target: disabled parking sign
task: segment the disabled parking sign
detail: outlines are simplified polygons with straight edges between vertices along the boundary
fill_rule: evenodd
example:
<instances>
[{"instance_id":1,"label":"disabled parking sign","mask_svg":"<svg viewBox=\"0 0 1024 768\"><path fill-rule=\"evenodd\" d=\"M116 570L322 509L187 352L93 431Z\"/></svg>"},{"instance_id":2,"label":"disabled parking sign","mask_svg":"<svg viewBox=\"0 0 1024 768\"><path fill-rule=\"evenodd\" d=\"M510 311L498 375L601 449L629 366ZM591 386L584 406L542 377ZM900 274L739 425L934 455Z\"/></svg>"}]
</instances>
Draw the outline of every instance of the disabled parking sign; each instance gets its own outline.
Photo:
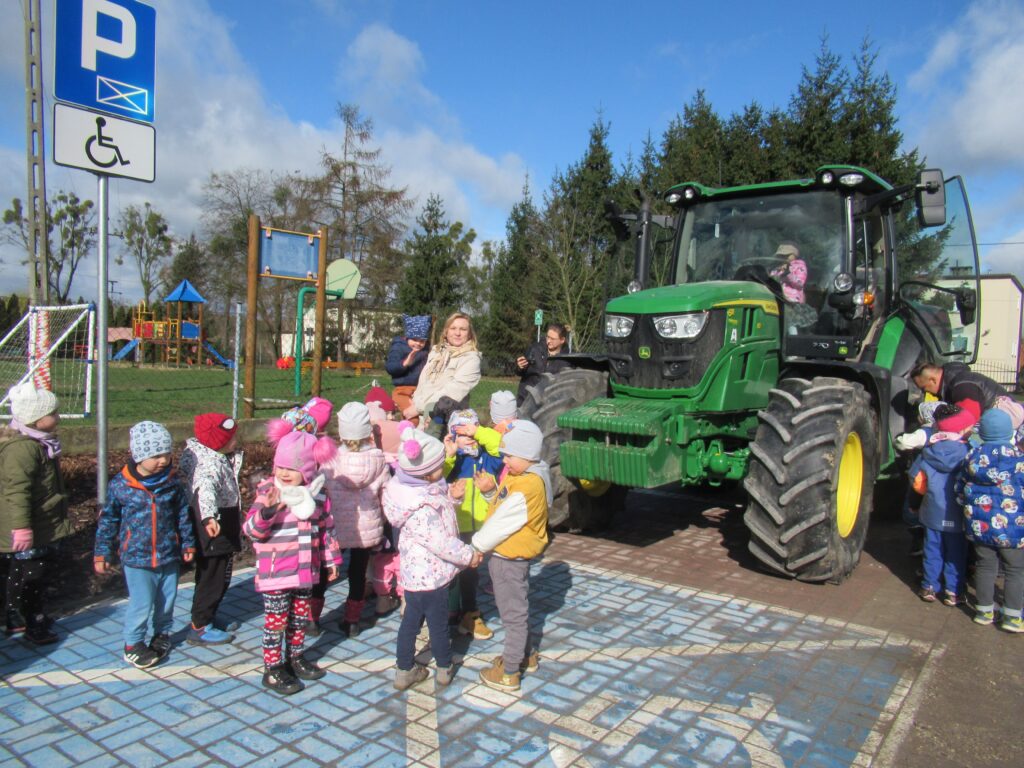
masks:
<instances>
[{"instance_id":1,"label":"disabled parking sign","mask_svg":"<svg viewBox=\"0 0 1024 768\"><path fill-rule=\"evenodd\" d=\"M107 175L149 182L155 180L155 129L150 125L117 118L59 103L54 106L53 139L54 160L57 164Z\"/></svg>"},{"instance_id":2,"label":"disabled parking sign","mask_svg":"<svg viewBox=\"0 0 1024 768\"><path fill-rule=\"evenodd\" d=\"M151 124L154 118L155 76L155 8L135 0L57 0L54 81L54 94L57 100Z\"/></svg>"}]
</instances>

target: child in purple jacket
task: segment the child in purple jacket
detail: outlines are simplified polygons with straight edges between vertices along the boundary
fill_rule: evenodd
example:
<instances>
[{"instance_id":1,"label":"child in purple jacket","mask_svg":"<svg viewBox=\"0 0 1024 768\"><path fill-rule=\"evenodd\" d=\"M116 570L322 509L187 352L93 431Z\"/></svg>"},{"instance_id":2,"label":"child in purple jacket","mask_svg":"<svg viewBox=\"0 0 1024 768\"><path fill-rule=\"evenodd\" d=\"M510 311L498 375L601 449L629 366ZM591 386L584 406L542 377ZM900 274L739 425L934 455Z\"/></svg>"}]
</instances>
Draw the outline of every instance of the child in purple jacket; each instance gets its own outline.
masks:
<instances>
[{"instance_id":1,"label":"child in purple jacket","mask_svg":"<svg viewBox=\"0 0 1024 768\"><path fill-rule=\"evenodd\" d=\"M329 581L337 579L342 556L334 536L334 524L326 498L320 494L325 479L318 471L318 465L333 457L337 446L328 438L318 438L306 432L292 431L280 438L276 445L273 476L261 483L243 526L243 532L252 539L257 561L256 588L263 596L265 613L263 643L264 669L263 686L286 696L304 689L301 680L321 679L326 672L303 655L306 625L310 617L310 600L313 586L319 582L322 563Z\"/></svg>"},{"instance_id":2,"label":"child in purple jacket","mask_svg":"<svg viewBox=\"0 0 1024 768\"><path fill-rule=\"evenodd\" d=\"M449 585L461 569L479 566L482 556L460 539L454 504L443 478L445 449L441 442L419 430L408 428L401 434L398 471L384 488L382 500L385 515L393 526L402 528L399 541L400 563L400 581L404 590L405 610L399 629L397 645L397 671L393 687L402 691L428 678L427 668L414 663L416 637L425 618L429 630L431 647L437 667L437 684L444 686L451 682L454 674L447 620Z\"/></svg>"}]
</instances>

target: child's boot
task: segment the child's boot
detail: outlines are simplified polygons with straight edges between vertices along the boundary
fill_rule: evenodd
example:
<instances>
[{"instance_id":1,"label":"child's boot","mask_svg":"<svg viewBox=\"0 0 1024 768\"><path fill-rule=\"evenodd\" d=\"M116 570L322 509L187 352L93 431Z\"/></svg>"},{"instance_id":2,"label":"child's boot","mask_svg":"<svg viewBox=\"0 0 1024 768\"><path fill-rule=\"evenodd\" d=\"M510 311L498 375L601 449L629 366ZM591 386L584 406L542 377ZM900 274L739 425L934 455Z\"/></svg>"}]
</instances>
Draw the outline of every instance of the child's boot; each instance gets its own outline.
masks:
<instances>
[{"instance_id":1,"label":"child's boot","mask_svg":"<svg viewBox=\"0 0 1024 768\"><path fill-rule=\"evenodd\" d=\"M307 623L306 630L306 635L312 637L316 637L320 636L322 632L320 624L320 620L325 604L325 599L321 598L310 598L310 619Z\"/></svg>"},{"instance_id":2,"label":"child's boot","mask_svg":"<svg viewBox=\"0 0 1024 768\"><path fill-rule=\"evenodd\" d=\"M1024 633L1024 619L1020 616L1015 616L1007 615L1004 608L1003 616L1000 624L1000 628L1007 632L1016 633Z\"/></svg>"},{"instance_id":3,"label":"child's boot","mask_svg":"<svg viewBox=\"0 0 1024 768\"><path fill-rule=\"evenodd\" d=\"M438 685L443 687L450 685L454 677L455 671L455 667L454 663L446 667L437 667L436 678L435 678Z\"/></svg>"},{"instance_id":4,"label":"child's boot","mask_svg":"<svg viewBox=\"0 0 1024 768\"><path fill-rule=\"evenodd\" d=\"M520 687L521 674L518 671L513 674L506 673L504 667L504 662L502 657L498 657L495 661L492 666L481 671L479 675L481 681L489 687L506 692L511 692L518 691Z\"/></svg>"},{"instance_id":5,"label":"child's boot","mask_svg":"<svg viewBox=\"0 0 1024 768\"><path fill-rule=\"evenodd\" d=\"M286 664L278 664L278 665L267 667L263 676L262 682L263 686L281 695L290 695L303 690L304 686L292 673Z\"/></svg>"},{"instance_id":6,"label":"child's boot","mask_svg":"<svg viewBox=\"0 0 1024 768\"><path fill-rule=\"evenodd\" d=\"M290 658L290 666L295 676L302 680L317 680L322 678L326 675L326 671L311 661L306 658L303 654L299 654Z\"/></svg>"},{"instance_id":7,"label":"child's boot","mask_svg":"<svg viewBox=\"0 0 1024 768\"><path fill-rule=\"evenodd\" d=\"M460 634L467 635L472 635L475 639L484 640L489 639L493 636L493 632L487 626L482 619L480 611L467 611L463 616L458 625L458 630Z\"/></svg>"},{"instance_id":8,"label":"child's boot","mask_svg":"<svg viewBox=\"0 0 1024 768\"><path fill-rule=\"evenodd\" d=\"M343 618L339 623L339 627L342 633L347 637L356 637L360 631L359 623L364 604L363 600L346 600L344 611Z\"/></svg>"},{"instance_id":9,"label":"child's boot","mask_svg":"<svg viewBox=\"0 0 1024 768\"><path fill-rule=\"evenodd\" d=\"M398 599L388 594L389 595L379 595L376 599L375 611L378 616L386 615L395 609L399 604Z\"/></svg>"},{"instance_id":10,"label":"child's boot","mask_svg":"<svg viewBox=\"0 0 1024 768\"><path fill-rule=\"evenodd\" d=\"M430 675L426 667L419 665L414 665L412 669L408 670L397 669L393 685L396 690L403 691L424 680Z\"/></svg>"}]
</instances>

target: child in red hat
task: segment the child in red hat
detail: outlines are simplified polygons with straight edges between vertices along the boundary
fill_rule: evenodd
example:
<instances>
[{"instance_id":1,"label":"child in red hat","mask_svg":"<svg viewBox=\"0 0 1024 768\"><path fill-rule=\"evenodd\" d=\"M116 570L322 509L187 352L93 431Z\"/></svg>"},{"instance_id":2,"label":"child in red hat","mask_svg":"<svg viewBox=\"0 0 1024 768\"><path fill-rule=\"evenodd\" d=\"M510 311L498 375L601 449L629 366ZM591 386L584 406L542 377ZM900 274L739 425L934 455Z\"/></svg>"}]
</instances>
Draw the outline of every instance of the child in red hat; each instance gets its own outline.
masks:
<instances>
[{"instance_id":1,"label":"child in red hat","mask_svg":"<svg viewBox=\"0 0 1024 768\"><path fill-rule=\"evenodd\" d=\"M239 481L243 455L237 448L237 421L222 413L203 413L194 418L194 438L188 439L179 463L185 486L188 491L198 543L191 627L187 639L193 645L211 645L227 643L234 640L228 629L237 628L237 622L225 623L218 627L214 622L216 612L230 584L234 554L240 551L240 509L241 499Z\"/></svg>"}]
</instances>

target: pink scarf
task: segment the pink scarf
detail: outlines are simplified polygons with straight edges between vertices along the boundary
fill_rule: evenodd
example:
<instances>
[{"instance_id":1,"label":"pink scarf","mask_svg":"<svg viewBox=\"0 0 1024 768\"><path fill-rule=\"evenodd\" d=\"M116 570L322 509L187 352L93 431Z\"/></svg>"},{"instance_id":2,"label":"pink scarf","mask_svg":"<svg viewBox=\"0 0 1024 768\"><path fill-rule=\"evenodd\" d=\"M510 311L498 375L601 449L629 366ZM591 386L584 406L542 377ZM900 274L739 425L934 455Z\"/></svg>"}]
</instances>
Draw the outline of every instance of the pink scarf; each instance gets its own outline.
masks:
<instances>
[{"instance_id":1,"label":"pink scarf","mask_svg":"<svg viewBox=\"0 0 1024 768\"><path fill-rule=\"evenodd\" d=\"M34 429L23 424L13 417L10 423L12 428L27 437L40 443L46 448L47 452L48 458L53 459L61 456L61 444L59 439L55 434Z\"/></svg>"}]
</instances>

